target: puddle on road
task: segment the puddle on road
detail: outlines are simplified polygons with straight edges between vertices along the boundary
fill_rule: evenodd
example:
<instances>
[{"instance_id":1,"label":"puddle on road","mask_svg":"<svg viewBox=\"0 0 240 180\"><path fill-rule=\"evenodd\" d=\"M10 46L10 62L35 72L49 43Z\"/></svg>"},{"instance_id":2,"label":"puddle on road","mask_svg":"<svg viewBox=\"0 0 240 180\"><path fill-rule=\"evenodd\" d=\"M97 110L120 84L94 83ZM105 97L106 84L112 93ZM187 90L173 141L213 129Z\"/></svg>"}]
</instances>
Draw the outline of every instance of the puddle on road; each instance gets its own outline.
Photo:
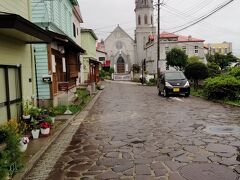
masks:
<instances>
[{"instance_id":1,"label":"puddle on road","mask_svg":"<svg viewBox=\"0 0 240 180\"><path fill-rule=\"evenodd\" d=\"M235 134L239 134L240 132L240 127L236 126L228 126L224 125L220 125L218 126L208 126L203 130L206 132L212 134L227 135Z\"/></svg>"}]
</instances>

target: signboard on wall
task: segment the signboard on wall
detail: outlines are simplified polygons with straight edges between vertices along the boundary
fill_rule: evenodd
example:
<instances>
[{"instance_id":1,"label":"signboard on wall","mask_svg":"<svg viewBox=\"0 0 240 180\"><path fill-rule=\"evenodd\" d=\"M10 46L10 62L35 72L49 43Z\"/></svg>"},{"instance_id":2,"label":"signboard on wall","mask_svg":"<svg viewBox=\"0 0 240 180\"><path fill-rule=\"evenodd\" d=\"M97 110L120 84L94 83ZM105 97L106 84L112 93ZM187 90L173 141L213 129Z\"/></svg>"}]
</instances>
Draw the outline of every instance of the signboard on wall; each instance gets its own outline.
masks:
<instances>
[{"instance_id":1,"label":"signboard on wall","mask_svg":"<svg viewBox=\"0 0 240 180\"><path fill-rule=\"evenodd\" d=\"M58 82L58 90L61 91L68 91L69 82Z\"/></svg>"}]
</instances>

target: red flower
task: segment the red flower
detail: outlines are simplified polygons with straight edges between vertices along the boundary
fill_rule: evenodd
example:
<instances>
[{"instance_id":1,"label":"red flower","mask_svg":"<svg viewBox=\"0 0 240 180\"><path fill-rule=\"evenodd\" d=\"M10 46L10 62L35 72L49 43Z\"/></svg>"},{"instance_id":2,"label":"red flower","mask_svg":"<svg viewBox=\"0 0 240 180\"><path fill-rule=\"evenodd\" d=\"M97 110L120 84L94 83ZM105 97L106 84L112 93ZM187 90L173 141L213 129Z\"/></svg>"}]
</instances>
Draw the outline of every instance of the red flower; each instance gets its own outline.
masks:
<instances>
[{"instance_id":1,"label":"red flower","mask_svg":"<svg viewBox=\"0 0 240 180\"><path fill-rule=\"evenodd\" d=\"M44 129L50 128L50 124L47 122L42 122L40 125L41 128Z\"/></svg>"}]
</instances>

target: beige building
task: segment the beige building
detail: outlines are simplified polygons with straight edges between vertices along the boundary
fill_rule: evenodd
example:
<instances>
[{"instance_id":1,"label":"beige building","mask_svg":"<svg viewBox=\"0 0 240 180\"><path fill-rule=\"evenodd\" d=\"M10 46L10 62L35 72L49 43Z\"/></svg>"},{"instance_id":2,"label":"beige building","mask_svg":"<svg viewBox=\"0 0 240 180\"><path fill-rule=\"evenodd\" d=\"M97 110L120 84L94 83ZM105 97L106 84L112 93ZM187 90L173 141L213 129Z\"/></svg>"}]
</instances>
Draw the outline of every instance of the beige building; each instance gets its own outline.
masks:
<instances>
[{"instance_id":1,"label":"beige building","mask_svg":"<svg viewBox=\"0 0 240 180\"><path fill-rule=\"evenodd\" d=\"M1 23L0 30L0 80L1 84L0 89L0 123L1 123L9 119L16 118L21 116L21 106L22 99L30 99L35 98L36 93L35 90L35 77L33 51L31 44L36 43L46 43L51 41L51 39L46 33L46 32L37 26L30 22L31 12L31 1L25 0L12 1L6 0L0 0L0 25Z\"/></svg>"},{"instance_id":2,"label":"beige building","mask_svg":"<svg viewBox=\"0 0 240 180\"><path fill-rule=\"evenodd\" d=\"M225 55L229 53L232 53L232 43L230 42L225 42L221 43L209 43L204 45L208 48L208 53L211 54L219 53L220 54L225 54Z\"/></svg>"}]
</instances>

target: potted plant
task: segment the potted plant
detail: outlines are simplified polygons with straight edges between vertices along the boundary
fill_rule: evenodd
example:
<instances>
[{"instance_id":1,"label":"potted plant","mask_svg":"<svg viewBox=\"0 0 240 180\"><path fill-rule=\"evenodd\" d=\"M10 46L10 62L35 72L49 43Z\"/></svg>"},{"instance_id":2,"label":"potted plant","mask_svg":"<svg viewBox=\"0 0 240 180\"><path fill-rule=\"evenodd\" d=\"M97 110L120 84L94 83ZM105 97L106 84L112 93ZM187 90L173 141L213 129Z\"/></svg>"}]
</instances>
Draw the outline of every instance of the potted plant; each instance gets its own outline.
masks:
<instances>
[{"instance_id":1,"label":"potted plant","mask_svg":"<svg viewBox=\"0 0 240 180\"><path fill-rule=\"evenodd\" d=\"M0 154L2 150L3 151L6 147L6 143L5 142L7 138L7 133L5 129L1 128L0 129Z\"/></svg>"},{"instance_id":2,"label":"potted plant","mask_svg":"<svg viewBox=\"0 0 240 180\"><path fill-rule=\"evenodd\" d=\"M39 138L40 130L39 122L38 121L34 119L31 123L31 125L32 131L31 131L33 139L38 139Z\"/></svg>"},{"instance_id":3,"label":"potted plant","mask_svg":"<svg viewBox=\"0 0 240 180\"><path fill-rule=\"evenodd\" d=\"M29 124L31 120L30 110L31 108L31 104L29 100L26 100L24 103L23 109L23 113L22 117L25 121L26 120Z\"/></svg>"},{"instance_id":4,"label":"potted plant","mask_svg":"<svg viewBox=\"0 0 240 180\"><path fill-rule=\"evenodd\" d=\"M51 108L50 107L48 111L49 115L50 119L51 117L52 123L53 125L55 121L55 117L56 115L53 107L52 107Z\"/></svg>"},{"instance_id":5,"label":"potted plant","mask_svg":"<svg viewBox=\"0 0 240 180\"><path fill-rule=\"evenodd\" d=\"M50 124L48 122L44 121L40 123L41 130L41 134L46 135L50 133Z\"/></svg>"},{"instance_id":6,"label":"potted plant","mask_svg":"<svg viewBox=\"0 0 240 180\"><path fill-rule=\"evenodd\" d=\"M30 114L32 117L33 118L36 120L37 120L39 115L40 115L41 111L41 109L35 106L32 106L30 110Z\"/></svg>"},{"instance_id":7,"label":"potted plant","mask_svg":"<svg viewBox=\"0 0 240 180\"><path fill-rule=\"evenodd\" d=\"M27 137L22 137L19 144L19 149L21 152L25 152L27 148L29 142L29 138Z\"/></svg>"}]
</instances>

